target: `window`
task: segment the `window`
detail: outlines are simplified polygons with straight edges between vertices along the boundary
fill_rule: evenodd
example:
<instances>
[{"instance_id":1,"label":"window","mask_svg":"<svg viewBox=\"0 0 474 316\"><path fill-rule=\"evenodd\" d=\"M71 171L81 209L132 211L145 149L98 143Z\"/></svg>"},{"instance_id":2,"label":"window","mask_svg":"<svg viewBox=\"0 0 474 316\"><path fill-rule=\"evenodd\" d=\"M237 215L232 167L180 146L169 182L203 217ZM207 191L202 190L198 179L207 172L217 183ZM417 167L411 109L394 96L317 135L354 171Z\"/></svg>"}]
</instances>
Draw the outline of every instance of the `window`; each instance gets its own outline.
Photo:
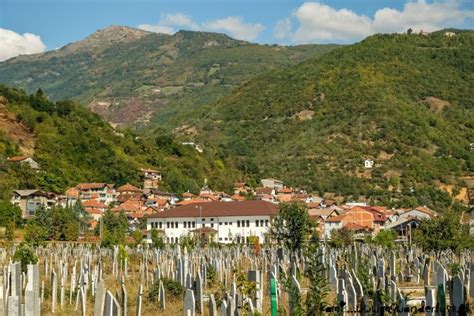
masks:
<instances>
[{"instance_id":1,"label":"window","mask_svg":"<svg viewBox=\"0 0 474 316\"><path fill-rule=\"evenodd\" d=\"M205 218L202 218L202 222L205 222Z\"/></svg>"},{"instance_id":2,"label":"window","mask_svg":"<svg viewBox=\"0 0 474 316\"><path fill-rule=\"evenodd\" d=\"M228 239L228 237L225 237L226 242Z\"/></svg>"},{"instance_id":3,"label":"window","mask_svg":"<svg viewBox=\"0 0 474 316\"><path fill-rule=\"evenodd\" d=\"M178 222L175 222L175 227L178 228Z\"/></svg>"},{"instance_id":4,"label":"window","mask_svg":"<svg viewBox=\"0 0 474 316\"><path fill-rule=\"evenodd\" d=\"M249 227L250 227L250 222L248 219L246 222L246 226Z\"/></svg>"},{"instance_id":5,"label":"window","mask_svg":"<svg viewBox=\"0 0 474 316\"><path fill-rule=\"evenodd\" d=\"M174 222L171 222L171 228L174 228Z\"/></svg>"},{"instance_id":6,"label":"window","mask_svg":"<svg viewBox=\"0 0 474 316\"><path fill-rule=\"evenodd\" d=\"M255 225L256 223L256 227L259 227L259 220L256 220Z\"/></svg>"},{"instance_id":7,"label":"window","mask_svg":"<svg viewBox=\"0 0 474 316\"><path fill-rule=\"evenodd\" d=\"M166 223L167 225L166 224L167 228L170 228L170 223L169 222Z\"/></svg>"},{"instance_id":8,"label":"window","mask_svg":"<svg viewBox=\"0 0 474 316\"><path fill-rule=\"evenodd\" d=\"M214 227L214 223L211 223L211 227Z\"/></svg>"},{"instance_id":9,"label":"window","mask_svg":"<svg viewBox=\"0 0 474 316\"><path fill-rule=\"evenodd\" d=\"M187 222L183 222L183 228L186 228Z\"/></svg>"},{"instance_id":10,"label":"window","mask_svg":"<svg viewBox=\"0 0 474 316\"><path fill-rule=\"evenodd\" d=\"M240 220L238 220L237 223L237 227L240 227Z\"/></svg>"},{"instance_id":11,"label":"window","mask_svg":"<svg viewBox=\"0 0 474 316\"><path fill-rule=\"evenodd\" d=\"M162 229L162 222L159 222L159 228Z\"/></svg>"},{"instance_id":12,"label":"window","mask_svg":"<svg viewBox=\"0 0 474 316\"><path fill-rule=\"evenodd\" d=\"M192 227L195 228L196 224L195 220L193 223L192 221Z\"/></svg>"},{"instance_id":13,"label":"window","mask_svg":"<svg viewBox=\"0 0 474 316\"><path fill-rule=\"evenodd\" d=\"M223 238L219 237L219 241L222 241L222 239Z\"/></svg>"},{"instance_id":14,"label":"window","mask_svg":"<svg viewBox=\"0 0 474 316\"><path fill-rule=\"evenodd\" d=\"M210 221L214 221L214 218L211 218Z\"/></svg>"},{"instance_id":15,"label":"window","mask_svg":"<svg viewBox=\"0 0 474 316\"><path fill-rule=\"evenodd\" d=\"M260 226L263 227L264 225L264 220L260 220Z\"/></svg>"},{"instance_id":16,"label":"window","mask_svg":"<svg viewBox=\"0 0 474 316\"><path fill-rule=\"evenodd\" d=\"M265 220L265 226L268 227L268 220Z\"/></svg>"}]
</instances>

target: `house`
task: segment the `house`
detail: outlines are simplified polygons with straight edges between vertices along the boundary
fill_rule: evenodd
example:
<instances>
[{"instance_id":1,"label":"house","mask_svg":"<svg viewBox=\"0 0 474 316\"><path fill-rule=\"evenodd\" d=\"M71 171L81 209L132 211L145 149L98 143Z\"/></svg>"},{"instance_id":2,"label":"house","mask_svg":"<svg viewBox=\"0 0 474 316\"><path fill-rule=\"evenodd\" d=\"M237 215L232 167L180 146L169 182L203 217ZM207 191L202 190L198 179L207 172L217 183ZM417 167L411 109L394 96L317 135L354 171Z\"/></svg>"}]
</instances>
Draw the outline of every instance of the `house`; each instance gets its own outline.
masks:
<instances>
[{"instance_id":1,"label":"house","mask_svg":"<svg viewBox=\"0 0 474 316\"><path fill-rule=\"evenodd\" d=\"M193 194L188 191L188 192L183 193L182 196L182 197L184 201L188 200L192 200L192 199L196 198L196 195Z\"/></svg>"},{"instance_id":2,"label":"house","mask_svg":"<svg viewBox=\"0 0 474 316\"><path fill-rule=\"evenodd\" d=\"M369 169L373 168L374 166L374 161L370 159L366 159L364 162L364 168Z\"/></svg>"},{"instance_id":3,"label":"house","mask_svg":"<svg viewBox=\"0 0 474 316\"><path fill-rule=\"evenodd\" d=\"M120 195L124 194L126 195L130 195L138 193L140 194L144 191L128 183L126 184L121 186L116 189L116 192Z\"/></svg>"},{"instance_id":4,"label":"house","mask_svg":"<svg viewBox=\"0 0 474 316\"><path fill-rule=\"evenodd\" d=\"M75 205L80 199L80 191L77 189L73 187L66 190L65 194L61 197L61 206L64 207L71 207Z\"/></svg>"},{"instance_id":5,"label":"house","mask_svg":"<svg viewBox=\"0 0 474 316\"><path fill-rule=\"evenodd\" d=\"M39 190L33 189L31 190L16 190L13 192L13 196L11 200L11 203L19 207L22 211L22 217L27 218L35 214L36 210L41 206L48 208L52 207L56 202L53 195L41 191Z\"/></svg>"},{"instance_id":6,"label":"house","mask_svg":"<svg viewBox=\"0 0 474 316\"><path fill-rule=\"evenodd\" d=\"M246 182L238 182L234 184L234 194L238 195L242 194L246 194L251 193L252 190L251 189Z\"/></svg>"},{"instance_id":7,"label":"house","mask_svg":"<svg viewBox=\"0 0 474 316\"><path fill-rule=\"evenodd\" d=\"M327 219L331 217L334 217L339 215L338 211L330 209L314 208L308 208L308 217L316 223L315 231L318 233L319 238L324 236L324 225Z\"/></svg>"},{"instance_id":8,"label":"house","mask_svg":"<svg viewBox=\"0 0 474 316\"><path fill-rule=\"evenodd\" d=\"M167 243L178 243L181 238L187 236L193 236L204 242L217 242L226 244L233 243L247 243L249 237L253 236L257 237L260 243L267 242L268 231L272 218L278 214L278 205L269 202L253 200L255 201L241 201L225 202L219 201L186 205L171 209L147 216L148 243L152 241L150 233L153 228L162 231Z\"/></svg>"},{"instance_id":9,"label":"house","mask_svg":"<svg viewBox=\"0 0 474 316\"><path fill-rule=\"evenodd\" d=\"M38 171L40 170L40 167L38 163L30 156L14 156L16 157L11 157L7 158L7 161L13 163L22 163L27 164L29 165L31 169Z\"/></svg>"},{"instance_id":10,"label":"house","mask_svg":"<svg viewBox=\"0 0 474 316\"><path fill-rule=\"evenodd\" d=\"M143 184L144 189L157 189L162 179L162 176L160 171L152 169L144 168L145 169L140 169L140 171L143 175L143 176L144 186Z\"/></svg>"},{"instance_id":11,"label":"house","mask_svg":"<svg viewBox=\"0 0 474 316\"><path fill-rule=\"evenodd\" d=\"M114 184L100 183L81 183L76 186L77 191L79 189L79 196L82 201L93 199L95 199L107 205L108 205L116 201L116 197L117 195L114 188Z\"/></svg>"},{"instance_id":12,"label":"house","mask_svg":"<svg viewBox=\"0 0 474 316\"><path fill-rule=\"evenodd\" d=\"M284 185L283 181L272 178L269 178L265 179L261 179L261 183L264 188L271 188L277 190L283 189Z\"/></svg>"},{"instance_id":13,"label":"house","mask_svg":"<svg viewBox=\"0 0 474 316\"><path fill-rule=\"evenodd\" d=\"M412 231L419 227L421 220L427 219L431 219L435 216L434 212L425 207L418 207L414 209L402 210L396 210L394 220L386 225L385 225L384 229L390 229L394 230L397 234L398 240L402 241L406 241L411 240Z\"/></svg>"},{"instance_id":14,"label":"house","mask_svg":"<svg viewBox=\"0 0 474 316\"><path fill-rule=\"evenodd\" d=\"M285 203L285 202L289 202L291 201L293 196L293 192L291 188L290 188L285 187L278 190L277 193L276 199L280 202Z\"/></svg>"},{"instance_id":15,"label":"house","mask_svg":"<svg viewBox=\"0 0 474 316\"><path fill-rule=\"evenodd\" d=\"M368 206L366 207L355 206L344 213L340 215L327 219L324 224L324 234L325 238L330 238L331 231L335 229L340 229L346 227L350 223L365 227L369 230L375 232L373 233L378 233L383 225L387 222L387 216L381 212Z\"/></svg>"},{"instance_id":16,"label":"house","mask_svg":"<svg viewBox=\"0 0 474 316\"><path fill-rule=\"evenodd\" d=\"M107 210L108 206L105 204L99 201L95 200L87 200L83 202L83 205L85 210L95 221L99 221L105 211Z\"/></svg>"},{"instance_id":17,"label":"house","mask_svg":"<svg viewBox=\"0 0 474 316\"><path fill-rule=\"evenodd\" d=\"M449 37L454 37L456 34L457 33L446 31L444 34L444 36Z\"/></svg>"}]
</instances>

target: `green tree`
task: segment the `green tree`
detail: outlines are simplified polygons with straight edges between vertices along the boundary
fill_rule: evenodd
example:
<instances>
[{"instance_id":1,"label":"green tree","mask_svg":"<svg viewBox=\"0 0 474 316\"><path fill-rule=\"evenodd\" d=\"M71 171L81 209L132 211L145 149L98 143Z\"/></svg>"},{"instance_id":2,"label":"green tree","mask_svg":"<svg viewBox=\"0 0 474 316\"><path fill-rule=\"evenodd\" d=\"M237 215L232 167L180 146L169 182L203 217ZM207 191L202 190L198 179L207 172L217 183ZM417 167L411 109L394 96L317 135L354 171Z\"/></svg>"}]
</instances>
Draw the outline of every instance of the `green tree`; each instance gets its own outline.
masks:
<instances>
[{"instance_id":1,"label":"green tree","mask_svg":"<svg viewBox=\"0 0 474 316\"><path fill-rule=\"evenodd\" d=\"M137 229L131 233L131 237L133 238L133 243L134 247L136 247L141 244L141 243L143 240L143 234L141 230Z\"/></svg>"},{"instance_id":2,"label":"green tree","mask_svg":"<svg viewBox=\"0 0 474 316\"><path fill-rule=\"evenodd\" d=\"M387 249L391 249L395 248L395 241L397 237L396 233L392 230L388 229L386 230L382 230L377 234L373 240L374 243Z\"/></svg>"},{"instance_id":3,"label":"green tree","mask_svg":"<svg viewBox=\"0 0 474 316\"><path fill-rule=\"evenodd\" d=\"M313 225L309 218L307 209L305 205L301 203L290 203L288 204L280 204L278 216L274 218L271 229L271 234L273 237L279 244L283 243L290 251L294 252L301 249L305 240L310 236Z\"/></svg>"},{"instance_id":4,"label":"green tree","mask_svg":"<svg viewBox=\"0 0 474 316\"><path fill-rule=\"evenodd\" d=\"M437 217L430 220L426 219L421 221L420 226L414 231L413 241L426 251L434 251L439 255L441 251L450 249L458 253L465 249L474 249L474 236L469 234L469 226L461 223L459 214L449 213L443 216Z\"/></svg>"},{"instance_id":5,"label":"green tree","mask_svg":"<svg viewBox=\"0 0 474 316\"><path fill-rule=\"evenodd\" d=\"M305 301L306 311L306 315L312 316L323 315L322 311L325 306L327 296L329 292L329 285L326 276L326 270L323 261L323 254L319 246L319 240L314 237L305 249L306 267L306 276L309 282L309 287Z\"/></svg>"},{"instance_id":6,"label":"green tree","mask_svg":"<svg viewBox=\"0 0 474 316\"><path fill-rule=\"evenodd\" d=\"M23 272L26 272L28 263L29 264L36 264L38 260L38 259L33 250L28 244L24 243L22 243L17 249L14 254L13 257L13 261L16 262L21 262L21 268Z\"/></svg>"},{"instance_id":7,"label":"green tree","mask_svg":"<svg viewBox=\"0 0 474 316\"><path fill-rule=\"evenodd\" d=\"M10 242L13 242L15 238L15 223L12 219L11 221L7 223L6 228L5 235L6 239Z\"/></svg>"},{"instance_id":8,"label":"green tree","mask_svg":"<svg viewBox=\"0 0 474 316\"><path fill-rule=\"evenodd\" d=\"M151 236L152 246L156 248L161 250L165 248L165 244L163 240L163 237L159 236L158 232L156 229L152 229L151 232Z\"/></svg>"},{"instance_id":9,"label":"green tree","mask_svg":"<svg viewBox=\"0 0 474 316\"><path fill-rule=\"evenodd\" d=\"M0 226L2 226L6 227L8 223L13 222L16 227L17 227L21 226L23 221L21 209L17 206L9 202L3 201L0 200Z\"/></svg>"},{"instance_id":10,"label":"green tree","mask_svg":"<svg viewBox=\"0 0 474 316\"><path fill-rule=\"evenodd\" d=\"M45 243L45 242L48 238L48 233L47 229L39 225L33 220L29 220L29 221L25 227L25 241L29 244L35 247L36 247Z\"/></svg>"},{"instance_id":11,"label":"green tree","mask_svg":"<svg viewBox=\"0 0 474 316\"><path fill-rule=\"evenodd\" d=\"M334 247L339 248L347 247L353 243L354 239L353 233L349 230L343 228L341 229L335 229L331 231L329 244Z\"/></svg>"}]
</instances>

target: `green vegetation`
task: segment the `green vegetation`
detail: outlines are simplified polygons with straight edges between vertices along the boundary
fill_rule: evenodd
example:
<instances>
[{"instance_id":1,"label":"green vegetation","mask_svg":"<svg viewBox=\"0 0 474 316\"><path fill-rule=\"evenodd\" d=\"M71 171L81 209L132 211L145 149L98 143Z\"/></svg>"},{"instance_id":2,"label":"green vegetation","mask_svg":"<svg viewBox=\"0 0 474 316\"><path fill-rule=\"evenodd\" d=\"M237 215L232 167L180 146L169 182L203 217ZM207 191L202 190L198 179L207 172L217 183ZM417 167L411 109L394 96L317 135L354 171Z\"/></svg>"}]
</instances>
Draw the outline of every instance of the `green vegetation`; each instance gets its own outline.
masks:
<instances>
[{"instance_id":1,"label":"green vegetation","mask_svg":"<svg viewBox=\"0 0 474 316\"><path fill-rule=\"evenodd\" d=\"M243 84L229 96L224 97L216 104L194 112L185 123L199 131L199 139L204 146L219 146L222 157L232 159L240 170L256 179L271 176L280 178L289 185L301 187L323 194L329 192L351 199L367 198L371 203L392 206L426 205L437 210L445 210L453 205L449 194L439 189L439 184L465 186L461 178L474 170L474 159L469 144L474 141L473 86L473 64L474 32L467 31L448 39L441 32L425 37L400 34L372 36L357 44L336 49L321 57L305 61L296 66L273 70ZM375 160L374 169L364 169L364 159Z\"/></svg>"},{"instance_id":2,"label":"green vegetation","mask_svg":"<svg viewBox=\"0 0 474 316\"><path fill-rule=\"evenodd\" d=\"M388 229L386 230L382 230L377 234L373 240L374 243L384 248L385 249L391 249L395 248L395 241L397 237L395 231Z\"/></svg>"},{"instance_id":3,"label":"green vegetation","mask_svg":"<svg viewBox=\"0 0 474 316\"><path fill-rule=\"evenodd\" d=\"M108 101L113 103L105 112L105 116L110 120L117 123L124 122L130 124L149 111L154 112L151 121L151 127L167 125L176 128L189 111L204 105L213 103L220 97L228 93L239 84L264 71L280 66L295 64L309 57L319 56L333 49L337 45L308 45L292 47L261 45L235 40L223 34L200 32L181 31L171 36L162 34L148 33L137 39L110 44L110 40L99 38L94 44L86 40L58 50L35 56L23 56L0 64L0 82L24 88L31 93L41 87L53 100L72 99L85 103L96 101Z\"/></svg>"},{"instance_id":4,"label":"green vegetation","mask_svg":"<svg viewBox=\"0 0 474 316\"><path fill-rule=\"evenodd\" d=\"M279 215L273 219L273 222L271 228L271 235L278 243L284 245L293 253L296 251L301 249L311 234L313 225L312 221L309 218L306 205L302 203L290 203L288 204L281 204L279 207Z\"/></svg>"},{"instance_id":5,"label":"green vegetation","mask_svg":"<svg viewBox=\"0 0 474 316\"><path fill-rule=\"evenodd\" d=\"M164 182L161 189L180 193L189 190L196 192L201 188L206 177L213 187L227 190L232 187L236 171L225 167L222 161L216 159L212 148L201 154L189 146L183 146L162 131L157 131L153 137L140 137L128 131L117 132L107 123L97 115L71 101L52 102L39 90L35 95L27 95L22 90L8 88L0 85L0 96L5 104L5 108L0 110L13 116L17 122L25 125L31 132L34 138L34 158L40 165L43 171L35 172L25 165L6 162L6 157L13 155L21 155L20 145L7 135L0 135L0 139L9 146L0 146L0 200L10 200L13 189L24 189L39 188L47 191L62 192L69 186L74 186L80 182L103 182L121 185L128 182L137 185L141 185L141 175L138 168L150 166L158 168L163 172Z\"/></svg>"},{"instance_id":6,"label":"green vegetation","mask_svg":"<svg viewBox=\"0 0 474 316\"><path fill-rule=\"evenodd\" d=\"M431 220L423 220L421 223L419 228L415 230L413 241L426 252L431 251L435 251L438 255L441 251L450 249L458 253L466 249L474 249L474 237L469 234L469 225L461 224L457 215L458 214L445 214L445 216L438 217Z\"/></svg>"},{"instance_id":7,"label":"green vegetation","mask_svg":"<svg viewBox=\"0 0 474 316\"><path fill-rule=\"evenodd\" d=\"M13 260L14 262L18 262L18 260L21 264L21 266L22 272L26 273L28 264L36 264L38 260L37 256L36 256L34 251L28 244L24 243L22 243L16 250L13 256Z\"/></svg>"}]
</instances>

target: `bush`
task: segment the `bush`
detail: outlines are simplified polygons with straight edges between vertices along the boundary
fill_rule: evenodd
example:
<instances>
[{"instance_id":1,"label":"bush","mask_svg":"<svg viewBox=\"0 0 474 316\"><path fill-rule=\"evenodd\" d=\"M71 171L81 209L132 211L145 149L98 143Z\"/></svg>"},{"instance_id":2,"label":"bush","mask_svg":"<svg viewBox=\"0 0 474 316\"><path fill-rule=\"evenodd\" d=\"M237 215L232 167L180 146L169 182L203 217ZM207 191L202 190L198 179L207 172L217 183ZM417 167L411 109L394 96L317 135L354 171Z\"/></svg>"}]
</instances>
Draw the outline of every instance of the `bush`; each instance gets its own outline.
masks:
<instances>
[{"instance_id":1,"label":"bush","mask_svg":"<svg viewBox=\"0 0 474 316\"><path fill-rule=\"evenodd\" d=\"M24 243L23 242L15 252L13 257L13 261L16 262L18 261L21 262L21 268L23 272L26 272L28 263L29 264L36 264L38 260L38 259L33 250L28 244Z\"/></svg>"}]
</instances>

